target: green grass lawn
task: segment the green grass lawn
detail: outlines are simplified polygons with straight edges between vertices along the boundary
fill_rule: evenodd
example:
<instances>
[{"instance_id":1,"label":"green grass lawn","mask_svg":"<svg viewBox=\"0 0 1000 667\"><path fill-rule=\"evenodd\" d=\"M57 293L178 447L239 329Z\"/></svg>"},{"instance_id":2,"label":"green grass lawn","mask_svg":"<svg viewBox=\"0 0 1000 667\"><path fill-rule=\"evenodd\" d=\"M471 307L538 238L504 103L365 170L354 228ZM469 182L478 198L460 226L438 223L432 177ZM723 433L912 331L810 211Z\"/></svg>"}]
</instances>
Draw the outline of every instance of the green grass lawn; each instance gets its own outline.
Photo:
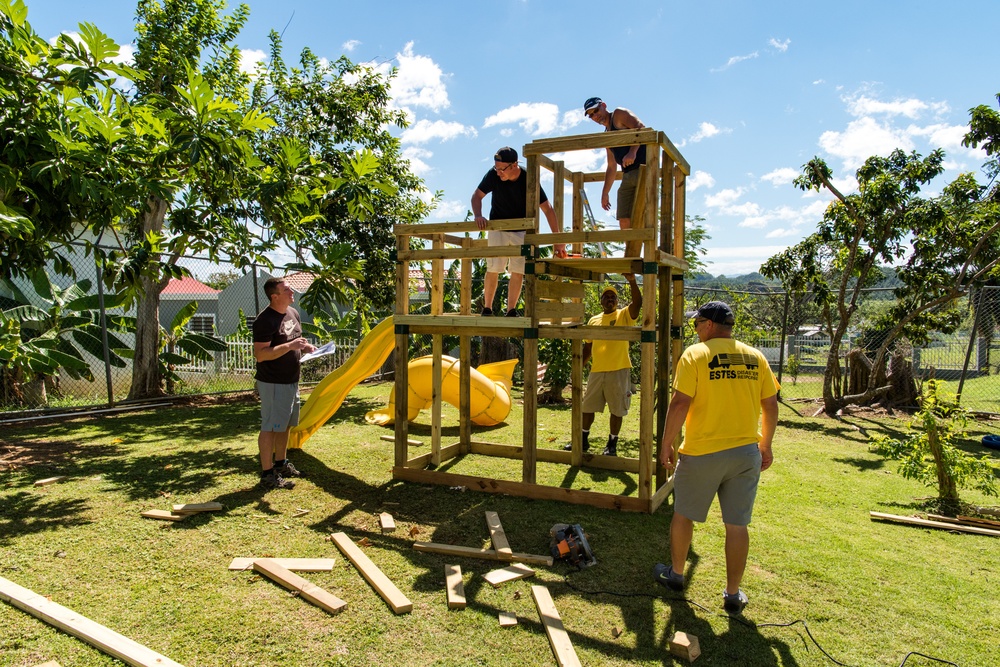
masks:
<instances>
[{"instance_id":1,"label":"green grass lawn","mask_svg":"<svg viewBox=\"0 0 1000 667\"><path fill-rule=\"evenodd\" d=\"M695 665L833 665L810 641L803 626L762 627L801 620L829 654L847 665L897 666L911 650L969 667L995 665L1000 623L1000 539L869 521L868 511L914 514L933 491L900 477L894 465L869 452L863 431L903 430L905 421L811 419L800 405L782 406L773 467L763 475L751 532L751 556L744 588L752 600L744 615L756 628L731 620L720 610L724 575L723 530L716 507L695 533L686 601L659 588L649 577L653 564L667 559L669 504L650 516L391 481L392 444L378 439L392 429L367 426L363 413L386 402L390 385L362 385L292 460L308 476L292 491L263 492L256 487L258 407L252 401L156 410L50 424L5 427L0 438L0 575L85 615L189 667L247 665L556 665L529 591L532 584L547 585L583 665L680 665L667 654L667 639L677 630L698 636L703 654ZM589 570L537 566L534 578L493 588L481 578L498 564L415 552L413 540L488 546L484 511L497 511L515 551L546 553L549 528L556 522L581 523L600 563ZM64 667L119 664L111 658L7 604L0 603L0 666L29 666L55 659ZM228 572L232 557L336 557L334 571L302 575L349 603L344 612L334 617L252 572ZM326 538L336 530L372 543L363 550L413 602L413 613L396 616ZM615 493L635 493L633 476L539 464L538 481ZM171 523L140 519L140 510L219 500L227 510ZM444 466L449 471L519 479L521 462L472 456ZM539 410L539 445L556 448L568 440L570 408ZM443 564L461 565L469 608L450 612L446 605ZM517 404L505 426L475 430L477 439L520 445L521 413ZM639 424L635 412L626 420L621 450L634 453ZM607 433L607 416L598 415L591 441L601 447ZM398 529L384 536L378 527L378 513L393 513ZM496 618L502 610L517 613L518 626L501 629ZM454 408L445 409L446 440L457 437ZM429 416L423 413L410 436L427 440ZM34 480L67 474L63 483L35 488ZM984 505L998 502L967 491L962 499ZM973 423L975 441L997 425ZM913 656L910 667L939 664Z\"/></svg>"}]
</instances>

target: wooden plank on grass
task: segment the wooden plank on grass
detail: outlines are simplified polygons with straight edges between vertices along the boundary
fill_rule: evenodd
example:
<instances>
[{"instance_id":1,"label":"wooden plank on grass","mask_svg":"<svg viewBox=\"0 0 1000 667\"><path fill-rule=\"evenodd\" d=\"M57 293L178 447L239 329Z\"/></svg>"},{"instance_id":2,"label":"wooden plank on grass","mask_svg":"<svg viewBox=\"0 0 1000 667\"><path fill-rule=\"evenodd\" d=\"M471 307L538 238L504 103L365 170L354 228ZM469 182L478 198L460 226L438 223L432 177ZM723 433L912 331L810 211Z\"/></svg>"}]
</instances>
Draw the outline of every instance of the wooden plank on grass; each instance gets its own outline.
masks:
<instances>
[{"instance_id":1,"label":"wooden plank on grass","mask_svg":"<svg viewBox=\"0 0 1000 667\"><path fill-rule=\"evenodd\" d=\"M474 558L488 560L499 560L496 550L428 542L414 542L413 547L416 551L445 555ZM512 552L512 562L518 562L536 565L553 566L553 558L549 556Z\"/></svg>"},{"instance_id":2,"label":"wooden plank on grass","mask_svg":"<svg viewBox=\"0 0 1000 667\"><path fill-rule=\"evenodd\" d=\"M507 539L502 525L496 512L486 511L485 516L490 533L492 544L500 560L508 561L512 560L512 550Z\"/></svg>"},{"instance_id":3,"label":"wooden plank on grass","mask_svg":"<svg viewBox=\"0 0 1000 667\"><path fill-rule=\"evenodd\" d=\"M536 572L524 564L518 563L507 567L489 572L483 577L495 588L497 588L503 583L533 576Z\"/></svg>"},{"instance_id":4,"label":"wooden plank on grass","mask_svg":"<svg viewBox=\"0 0 1000 667\"><path fill-rule=\"evenodd\" d=\"M501 612L498 617L499 623L501 627L510 627L515 626L518 624L516 615L511 612Z\"/></svg>"},{"instance_id":5,"label":"wooden plank on grass","mask_svg":"<svg viewBox=\"0 0 1000 667\"><path fill-rule=\"evenodd\" d=\"M446 580L447 596L447 601L449 609L464 609L466 606L466 600L464 592L464 587L461 570L460 566L445 564L444 568Z\"/></svg>"},{"instance_id":6,"label":"wooden plank on grass","mask_svg":"<svg viewBox=\"0 0 1000 667\"><path fill-rule=\"evenodd\" d=\"M544 627L557 662L560 667L582 667L549 592L545 586L536 585L531 587L532 594L541 620Z\"/></svg>"},{"instance_id":7,"label":"wooden plank on grass","mask_svg":"<svg viewBox=\"0 0 1000 667\"><path fill-rule=\"evenodd\" d=\"M379 515L379 519L382 533L387 533L394 532L396 528L393 516L387 512L383 512Z\"/></svg>"},{"instance_id":8,"label":"wooden plank on grass","mask_svg":"<svg viewBox=\"0 0 1000 667\"><path fill-rule=\"evenodd\" d=\"M869 516L874 520L879 520L910 525L951 530L953 531L1000 537L1000 530L994 530L937 521L933 521L911 517L888 514L871 511Z\"/></svg>"},{"instance_id":9,"label":"wooden plank on grass","mask_svg":"<svg viewBox=\"0 0 1000 667\"><path fill-rule=\"evenodd\" d=\"M175 514L190 514L202 512L220 511L224 508L220 502L214 502L198 503L174 504L172 509Z\"/></svg>"},{"instance_id":10,"label":"wooden plank on grass","mask_svg":"<svg viewBox=\"0 0 1000 667\"><path fill-rule=\"evenodd\" d=\"M38 480L33 485L37 487L45 486L61 481L67 478L66 476L57 476Z\"/></svg>"},{"instance_id":11,"label":"wooden plank on grass","mask_svg":"<svg viewBox=\"0 0 1000 667\"><path fill-rule=\"evenodd\" d=\"M350 539L344 532L332 534L332 540L341 551L361 573L364 577L387 603L396 614L412 612L412 603L393 583Z\"/></svg>"},{"instance_id":12,"label":"wooden plank on grass","mask_svg":"<svg viewBox=\"0 0 1000 667\"><path fill-rule=\"evenodd\" d=\"M170 521L179 521L185 519L190 514L178 514L164 510L153 509L153 510L141 511L141 516L147 518Z\"/></svg>"},{"instance_id":13,"label":"wooden plank on grass","mask_svg":"<svg viewBox=\"0 0 1000 667\"><path fill-rule=\"evenodd\" d=\"M347 603L330 593L300 576L283 567L274 559L259 559L254 561L253 566L254 570L264 575L288 589L299 592L299 596L332 614L337 614L347 607Z\"/></svg>"},{"instance_id":14,"label":"wooden plank on grass","mask_svg":"<svg viewBox=\"0 0 1000 667\"><path fill-rule=\"evenodd\" d=\"M35 667L61 667L61 665L56 661L50 661L37 665L33 666Z\"/></svg>"},{"instance_id":15,"label":"wooden plank on grass","mask_svg":"<svg viewBox=\"0 0 1000 667\"><path fill-rule=\"evenodd\" d=\"M18 608L58 628L135 667L182 667L178 663L120 634L9 580L0 577L0 598Z\"/></svg>"},{"instance_id":16,"label":"wooden plank on grass","mask_svg":"<svg viewBox=\"0 0 1000 667\"><path fill-rule=\"evenodd\" d=\"M336 560L332 558L271 558L274 562L291 571L311 572L332 571ZM246 570L253 569L253 564L256 558L234 558L228 567L229 570Z\"/></svg>"}]
</instances>

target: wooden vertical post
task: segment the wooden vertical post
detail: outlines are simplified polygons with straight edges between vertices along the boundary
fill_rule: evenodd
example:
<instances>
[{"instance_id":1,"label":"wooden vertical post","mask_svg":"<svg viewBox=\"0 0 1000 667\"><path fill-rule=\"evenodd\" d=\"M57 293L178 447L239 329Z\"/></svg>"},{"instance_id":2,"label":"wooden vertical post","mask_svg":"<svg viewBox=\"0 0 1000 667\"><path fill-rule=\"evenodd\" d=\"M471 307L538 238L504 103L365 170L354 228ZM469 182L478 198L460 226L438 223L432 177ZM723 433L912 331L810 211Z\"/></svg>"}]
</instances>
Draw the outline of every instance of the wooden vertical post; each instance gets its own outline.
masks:
<instances>
[{"instance_id":1,"label":"wooden vertical post","mask_svg":"<svg viewBox=\"0 0 1000 667\"><path fill-rule=\"evenodd\" d=\"M685 217L685 176L679 165L675 165L673 170L674 180L674 208L673 212L674 226L674 256L683 258L684 249ZM673 306L673 314L672 323L681 334L672 340L671 361L671 376L683 351L684 300L683 272L675 269L672 276Z\"/></svg>"},{"instance_id":2,"label":"wooden vertical post","mask_svg":"<svg viewBox=\"0 0 1000 667\"><path fill-rule=\"evenodd\" d=\"M395 324L395 392L396 399L394 421L394 463L396 467L404 467L408 460L408 345L409 341L408 328L404 325ZM409 314L409 262L396 260L396 301L395 314L399 316ZM397 254L408 250L409 236L399 235L396 239Z\"/></svg>"},{"instance_id":3,"label":"wooden vertical post","mask_svg":"<svg viewBox=\"0 0 1000 667\"><path fill-rule=\"evenodd\" d=\"M584 186L583 176L583 172L574 172L572 176L573 192L572 229L575 233L583 230L583 204L582 191ZM582 255L583 247L583 243L575 243L571 245L570 253Z\"/></svg>"},{"instance_id":4,"label":"wooden vertical post","mask_svg":"<svg viewBox=\"0 0 1000 667\"><path fill-rule=\"evenodd\" d=\"M656 367L656 285L657 271L654 262L657 258L657 243L654 238L643 242L643 302L642 323L643 339L640 344L640 381L641 385L640 404L640 434L638 485L638 495L641 500L649 500L652 495L651 483L653 466L653 442L654 432L652 420L654 410ZM643 213L643 228L656 230L658 221L658 186L660 173L658 159L659 145L649 143L646 147L646 180L640 186L646 190L646 203Z\"/></svg>"},{"instance_id":5,"label":"wooden vertical post","mask_svg":"<svg viewBox=\"0 0 1000 667\"><path fill-rule=\"evenodd\" d=\"M582 351L583 341L579 339L572 339L571 344L572 363L571 370L571 394L572 398L571 405L571 441L572 445L571 460L571 466L581 466L583 462L582 441L582 412L583 390L583 370Z\"/></svg>"},{"instance_id":6,"label":"wooden vertical post","mask_svg":"<svg viewBox=\"0 0 1000 667\"><path fill-rule=\"evenodd\" d=\"M670 327L672 319L672 304L671 297L673 268L660 266L658 277L659 298L657 314L657 409L654 441L656 481L654 485L657 489L665 483L667 478L667 471L659 462L666 416L671 393L673 366L671 347ZM664 150L661 157L659 249L674 255L673 243L674 227L674 162Z\"/></svg>"},{"instance_id":7,"label":"wooden vertical post","mask_svg":"<svg viewBox=\"0 0 1000 667\"><path fill-rule=\"evenodd\" d=\"M552 203L556 219L558 222L560 231L564 228L565 188L565 163L562 161L555 161L553 167L553 190Z\"/></svg>"},{"instance_id":8,"label":"wooden vertical post","mask_svg":"<svg viewBox=\"0 0 1000 667\"><path fill-rule=\"evenodd\" d=\"M467 453L471 452L471 422L470 418L471 402L471 379L470 375L471 359L471 337L463 334L460 339L460 364L459 368L460 388L459 413L460 423L460 453ZM471 315L472 258L463 258L461 262L461 289L460 314L466 316ZM467 252L471 249L472 240L467 233L462 244L463 250Z\"/></svg>"},{"instance_id":9,"label":"wooden vertical post","mask_svg":"<svg viewBox=\"0 0 1000 667\"><path fill-rule=\"evenodd\" d=\"M435 466L439 466L441 462L442 370L443 334L434 333L432 337L432 353L433 357L432 368L432 405L431 444L432 462ZM443 293L444 279L443 260L436 259L432 261L431 302L431 315L438 316L443 315ZM433 236L432 248L439 251L444 249L444 237L441 233Z\"/></svg>"},{"instance_id":10,"label":"wooden vertical post","mask_svg":"<svg viewBox=\"0 0 1000 667\"><path fill-rule=\"evenodd\" d=\"M537 249L533 247L525 265L524 288L525 314L530 320L529 328L525 330L523 340L524 377L523 410L523 460L522 480L526 483L534 484L536 480L537 434L537 411L538 319L536 309L536 283L534 255ZM532 155L527 158L527 185L526 212L529 217L534 217L534 232L539 233L539 162L537 156Z\"/></svg>"}]
</instances>

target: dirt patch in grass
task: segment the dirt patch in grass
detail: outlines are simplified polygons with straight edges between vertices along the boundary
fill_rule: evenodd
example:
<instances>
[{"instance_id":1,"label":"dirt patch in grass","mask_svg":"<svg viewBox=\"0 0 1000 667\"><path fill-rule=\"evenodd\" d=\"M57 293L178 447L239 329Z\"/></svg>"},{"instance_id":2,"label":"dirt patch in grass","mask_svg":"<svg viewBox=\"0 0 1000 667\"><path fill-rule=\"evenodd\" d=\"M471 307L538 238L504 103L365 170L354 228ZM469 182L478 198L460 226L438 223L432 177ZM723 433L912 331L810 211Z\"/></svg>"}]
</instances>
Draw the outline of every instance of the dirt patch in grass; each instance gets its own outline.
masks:
<instances>
[{"instance_id":1,"label":"dirt patch in grass","mask_svg":"<svg viewBox=\"0 0 1000 667\"><path fill-rule=\"evenodd\" d=\"M74 441L43 440L27 441L15 444L0 439L0 470L13 470L38 465L48 465L59 464L76 459L85 453L87 457L102 456L114 456L118 449L112 445L100 447L96 450L94 444L83 445Z\"/></svg>"}]
</instances>

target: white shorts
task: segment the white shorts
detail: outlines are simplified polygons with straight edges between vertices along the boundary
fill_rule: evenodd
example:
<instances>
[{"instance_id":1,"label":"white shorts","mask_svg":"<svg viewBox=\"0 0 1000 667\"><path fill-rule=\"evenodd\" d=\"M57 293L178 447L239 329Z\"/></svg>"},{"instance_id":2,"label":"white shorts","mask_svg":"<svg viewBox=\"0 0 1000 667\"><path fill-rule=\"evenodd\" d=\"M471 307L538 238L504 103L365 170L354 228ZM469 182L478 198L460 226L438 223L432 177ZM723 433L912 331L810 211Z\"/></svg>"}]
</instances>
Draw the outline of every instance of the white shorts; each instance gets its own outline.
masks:
<instances>
[{"instance_id":1,"label":"white shorts","mask_svg":"<svg viewBox=\"0 0 1000 667\"><path fill-rule=\"evenodd\" d=\"M525 258L520 253L520 246L524 244L525 232L490 230L488 234L488 246L518 246L516 250L511 249L515 254L509 257L492 257L486 258L487 266L486 270L490 273L502 273L506 271L509 263L510 274L523 274L525 267Z\"/></svg>"}]
</instances>

